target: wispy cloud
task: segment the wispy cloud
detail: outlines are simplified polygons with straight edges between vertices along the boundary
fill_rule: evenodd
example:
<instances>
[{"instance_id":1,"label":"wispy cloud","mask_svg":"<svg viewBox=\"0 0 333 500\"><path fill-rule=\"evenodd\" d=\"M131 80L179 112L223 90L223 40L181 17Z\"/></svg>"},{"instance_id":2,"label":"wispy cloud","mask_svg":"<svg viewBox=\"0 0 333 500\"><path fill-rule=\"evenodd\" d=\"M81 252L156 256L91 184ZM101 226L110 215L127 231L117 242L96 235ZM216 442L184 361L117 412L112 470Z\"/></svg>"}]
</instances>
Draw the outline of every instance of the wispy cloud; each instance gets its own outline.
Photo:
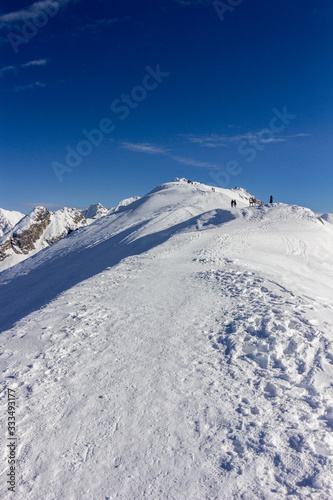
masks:
<instances>
[{"instance_id":1,"label":"wispy cloud","mask_svg":"<svg viewBox=\"0 0 333 500\"><path fill-rule=\"evenodd\" d=\"M36 60L30 61L21 65L21 68L25 68L33 66L43 66L47 64L48 62L48 60L46 59L40 59Z\"/></svg>"},{"instance_id":2,"label":"wispy cloud","mask_svg":"<svg viewBox=\"0 0 333 500\"><path fill-rule=\"evenodd\" d=\"M308 133L300 133L299 134L288 136L290 138L307 137L309 137L312 135Z\"/></svg>"},{"instance_id":3,"label":"wispy cloud","mask_svg":"<svg viewBox=\"0 0 333 500\"><path fill-rule=\"evenodd\" d=\"M226 147L231 144L237 144L243 141L252 142L259 142L263 144L278 143L285 142L290 139L298 137L306 137L310 135L302 133L294 135L274 137L268 136L264 129L261 131L234 135L206 134L202 135L186 134L181 134L179 135L191 143L198 144L204 147L213 148Z\"/></svg>"},{"instance_id":4,"label":"wispy cloud","mask_svg":"<svg viewBox=\"0 0 333 500\"><path fill-rule=\"evenodd\" d=\"M22 92L26 90L30 90L36 88L46 88L46 86L45 84L38 81L28 85L19 85L15 87L14 91L18 93Z\"/></svg>"},{"instance_id":5,"label":"wispy cloud","mask_svg":"<svg viewBox=\"0 0 333 500\"><path fill-rule=\"evenodd\" d=\"M120 144L122 148L136 152L157 155L163 155L168 157L179 163L194 167L201 168L217 169L222 167L210 163L190 158L175 155L166 148L146 143L135 143L123 142Z\"/></svg>"},{"instance_id":6,"label":"wispy cloud","mask_svg":"<svg viewBox=\"0 0 333 500\"><path fill-rule=\"evenodd\" d=\"M125 17L117 18L103 19L92 21L92 22L82 26L77 29L80 31L90 31L95 32L104 27L109 26L116 24L123 23L130 21L131 18L128 16L123 16Z\"/></svg>"},{"instance_id":7,"label":"wispy cloud","mask_svg":"<svg viewBox=\"0 0 333 500\"><path fill-rule=\"evenodd\" d=\"M219 169L220 167L216 165L206 162L204 162L193 159L177 156L171 156L174 160L180 163L191 166L201 168Z\"/></svg>"},{"instance_id":8,"label":"wispy cloud","mask_svg":"<svg viewBox=\"0 0 333 500\"><path fill-rule=\"evenodd\" d=\"M41 0L30 5L23 9L4 14L0 16L0 29L13 27L16 23L26 21L32 18L39 12L48 8L49 7L54 8L54 4L55 4L54 0Z\"/></svg>"},{"instance_id":9,"label":"wispy cloud","mask_svg":"<svg viewBox=\"0 0 333 500\"><path fill-rule=\"evenodd\" d=\"M21 70L19 69L23 69L31 67L38 67L46 65L49 62L48 59L40 59L38 60L33 60L23 64L19 65L13 65L1 68L0 71L0 77L4 77L6 75L10 73L16 73L16 74Z\"/></svg>"},{"instance_id":10,"label":"wispy cloud","mask_svg":"<svg viewBox=\"0 0 333 500\"><path fill-rule=\"evenodd\" d=\"M180 134L180 137L182 137L188 141L188 142L201 145L201 146L214 148L219 147L226 147L227 145L227 136L220 135L216 134L204 135L182 134Z\"/></svg>"},{"instance_id":11,"label":"wispy cloud","mask_svg":"<svg viewBox=\"0 0 333 500\"><path fill-rule=\"evenodd\" d=\"M2 77L9 73L16 72L17 72L17 66L8 66L0 69L0 77Z\"/></svg>"},{"instance_id":12,"label":"wispy cloud","mask_svg":"<svg viewBox=\"0 0 333 500\"><path fill-rule=\"evenodd\" d=\"M122 148L127 149L133 151L151 154L157 154L168 155L168 150L162 147L155 146L147 143L143 143L137 144L126 142L122 142L121 145Z\"/></svg>"}]
</instances>

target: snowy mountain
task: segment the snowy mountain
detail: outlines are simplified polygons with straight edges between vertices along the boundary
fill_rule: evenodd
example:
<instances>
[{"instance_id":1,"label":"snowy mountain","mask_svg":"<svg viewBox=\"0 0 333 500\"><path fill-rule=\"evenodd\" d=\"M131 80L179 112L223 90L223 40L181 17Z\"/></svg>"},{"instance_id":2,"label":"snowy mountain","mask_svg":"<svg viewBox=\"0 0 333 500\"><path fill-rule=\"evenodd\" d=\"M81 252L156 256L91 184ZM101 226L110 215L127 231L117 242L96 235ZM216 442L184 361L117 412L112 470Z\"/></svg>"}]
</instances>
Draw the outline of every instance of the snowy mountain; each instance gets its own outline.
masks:
<instances>
[{"instance_id":1,"label":"snowy mountain","mask_svg":"<svg viewBox=\"0 0 333 500\"><path fill-rule=\"evenodd\" d=\"M84 210L81 212L87 221L87 222L91 220L91 222L92 222L97 219L106 215L107 215L109 210L101 205L99 202L98 204L94 204L90 205L88 209Z\"/></svg>"},{"instance_id":2,"label":"snowy mountain","mask_svg":"<svg viewBox=\"0 0 333 500\"><path fill-rule=\"evenodd\" d=\"M103 217L121 210L140 198L141 197L135 196L118 202L116 207L108 209L102 206L100 203L91 205L88 209L80 211L74 208L66 208L53 212L49 212L45 207L37 207L26 216L17 212L10 212L0 209L0 230L4 234L0 235L0 272L13 266L66 236L73 231L90 224Z\"/></svg>"},{"instance_id":3,"label":"snowy mountain","mask_svg":"<svg viewBox=\"0 0 333 500\"><path fill-rule=\"evenodd\" d=\"M0 271L8 268L12 266L61 239L72 231L86 225L86 221L82 215L77 209L71 208L64 208L53 213L48 211L45 207L37 207L21 219L13 228L6 232L0 240Z\"/></svg>"},{"instance_id":4,"label":"snowy mountain","mask_svg":"<svg viewBox=\"0 0 333 500\"><path fill-rule=\"evenodd\" d=\"M8 211L0 208L0 238L5 234L9 232L24 216L25 215L21 213L16 211Z\"/></svg>"},{"instance_id":5,"label":"snowy mountain","mask_svg":"<svg viewBox=\"0 0 333 500\"><path fill-rule=\"evenodd\" d=\"M281 204L249 206L250 194L242 189L226 190L180 180L160 185L145 196L75 232L0 274L0 324L4 348L1 356L2 390L14 389L19 404L16 416L19 441L17 450L16 479L18 499L58 498L85 499L100 498L168 500L308 498L322 500L333 497L333 402L333 227L306 208ZM8 464L3 460L0 498L10 498L6 483ZM231 199L237 200L237 208L230 208Z\"/></svg>"},{"instance_id":6,"label":"snowy mountain","mask_svg":"<svg viewBox=\"0 0 333 500\"><path fill-rule=\"evenodd\" d=\"M140 199L140 197L139 196L135 196L123 200L116 205L116 207L110 208L108 212L109 214L113 213L118 212L123 208L124 208L136 201Z\"/></svg>"},{"instance_id":7,"label":"snowy mountain","mask_svg":"<svg viewBox=\"0 0 333 500\"><path fill-rule=\"evenodd\" d=\"M88 209L84 210L81 212L87 221L88 225L92 223L96 220L106 216L106 215L114 213L120 211L124 207L126 207L132 203L140 198L139 196L135 196L123 200L119 202L116 206L108 209L102 206L100 203L91 205Z\"/></svg>"}]
</instances>

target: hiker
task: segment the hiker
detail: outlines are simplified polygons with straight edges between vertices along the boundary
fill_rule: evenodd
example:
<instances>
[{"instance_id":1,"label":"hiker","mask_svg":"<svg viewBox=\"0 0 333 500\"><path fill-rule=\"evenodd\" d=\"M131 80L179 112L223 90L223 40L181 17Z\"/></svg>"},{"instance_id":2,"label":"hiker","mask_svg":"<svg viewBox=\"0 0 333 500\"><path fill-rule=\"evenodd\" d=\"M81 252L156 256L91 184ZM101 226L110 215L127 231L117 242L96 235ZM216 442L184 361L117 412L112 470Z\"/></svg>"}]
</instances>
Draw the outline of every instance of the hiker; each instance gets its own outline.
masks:
<instances>
[{"instance_id":1,"label":"hiker","mask_svg":"<svg viewBox=\"0 0 333 500\"><path fill-rule=\"evenodd\" d=\"M234 205L234 201L232 198L231 203L231 207L232 209Z\"/></svg>"},{"instance_id":2,"label":"hiker","mask_svg":"<svg viewBox=\"0 0 333 500\"><path fill-rule=\"evenodd\" d=\"M270 199L270 204L274 203L273 202L273 197L271 194Z\"/></svg>"},{"instance_id":3,"label":"hiker","mask_svg":"<svg viewBox=\"0 0 333 500\"><path fill-rule=\"evenodd\" d=\"M236 209L237 203L236 205L236 200L233 200L233 204Z\"/></svg>"}]
</instances>

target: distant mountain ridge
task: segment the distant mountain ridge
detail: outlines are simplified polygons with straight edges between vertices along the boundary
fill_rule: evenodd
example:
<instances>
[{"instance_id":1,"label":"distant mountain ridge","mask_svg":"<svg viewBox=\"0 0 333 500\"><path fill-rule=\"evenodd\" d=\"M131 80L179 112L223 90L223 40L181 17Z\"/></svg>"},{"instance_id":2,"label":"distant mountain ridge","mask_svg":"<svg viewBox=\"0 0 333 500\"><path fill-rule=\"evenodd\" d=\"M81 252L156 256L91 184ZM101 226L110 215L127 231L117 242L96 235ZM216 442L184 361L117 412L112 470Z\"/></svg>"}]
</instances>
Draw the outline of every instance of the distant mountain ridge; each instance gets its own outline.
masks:
<instances>
[{"instance_id":1,"label":"distant mountain ridge","mask_svg":"<svg viewBox=\"0 0 333 500\"><path fill-rule=\"evenodd\" d=\"M70 232L88 224L80 211L74 208L64 208L53 213L44 207L39 206L34 209L28 214L22 217L17 224L4 234L0 240L0 262L7 260L5 268L10 267L18 261L14 258L18 256L20 261L54 243L65 236Z\"/></svg>"},{"instance_id":2,"label":"distant mountain ridge","mask_svg":"<svg viewBox=\"0 0 333 500\"><path fill-rule=\"evenodd\" d=\"M67 207L53 212L42 206L38 206L26 215L19 212L11 211L0 209L0 272L35 254L41 250L58 241L79 228L88 226L97 220L110 214L118 212L120 209L139 199L140 197L137 196L120 201L115 207L110 208L106 208L99 203L90 205L87 209L82 210Z\"/></svg>"}]
</instances>

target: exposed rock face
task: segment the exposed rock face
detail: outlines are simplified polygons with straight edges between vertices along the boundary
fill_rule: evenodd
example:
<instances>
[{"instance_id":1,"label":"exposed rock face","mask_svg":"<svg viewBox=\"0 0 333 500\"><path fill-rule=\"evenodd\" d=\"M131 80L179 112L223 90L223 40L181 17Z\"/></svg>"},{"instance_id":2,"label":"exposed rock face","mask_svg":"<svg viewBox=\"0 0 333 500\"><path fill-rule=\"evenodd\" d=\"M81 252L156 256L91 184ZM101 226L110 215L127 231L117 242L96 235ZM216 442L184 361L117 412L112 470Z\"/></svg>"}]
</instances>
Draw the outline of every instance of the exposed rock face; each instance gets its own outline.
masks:
<instances>
[{"instance_id":1,"label":"exposed rock face","mask_svg":"<svg viewBox=\"0 0 333 500\"><path fill-rule=\"evenodd\" d=\"M14 228L12 232L8 234L8 236L0 245L0 260L4 260L8 255L8 253L11 249L14 253L21 254L27 254L35 248L34 243L39 240L39 239L50 222L51 214L45 207L36 207L33 211L22 219Z\"/></svg>"},{"instance_id":2,"label":"exposed rock face","mask_svg":"<svg viewBox=\"0 0 333 500\"><path fill-rule=\"evenodd\" d=\"M32 255L67 236L69 233L93 223L99 219L110 214L124 210L129 205L140 198L136 196L122 201L115 207L110 209L105 208L99 203L92 205L87 210L79 210L75 208L64 208L55 212L50 212L44 207L37 207L26 216L17 212L0 211L0 229L6 225L6 230L5 234L0 233L0 262L3 262L0 267L0 272L31 256ZM2 218L4 222L1 227Z\"/></svg>"},{"instance_id":3,"label":"exposed rock face","mask_svg":"<svg viewBox=\"0 0 333 500\"><path fill-rule=\"evenodd\" d=\"M56 242L66 236L71 232L87 224L86 220L80 211L74 208L64 208L53 213L42 207L36 207L34 210L20 220L18 224L9 232L0 239L0 262L14 254L29 255L46 247Z\"/></svg>"},{"instance_id":4,"label":"exposed rock face","mask_svg":"<svg viewBox=\"0 0 333 500\"><path fill-rule=\"evenodd\" d=\"M73 231L79 228L87 225L87 221L80 211L74 208L68 208L66 207L62 209L57 211L53 214L51 214L51 224L47 229L44 236L44 240L47 245L53 244L61 239L66 236Z\"/></svg>"}]
</instances>

